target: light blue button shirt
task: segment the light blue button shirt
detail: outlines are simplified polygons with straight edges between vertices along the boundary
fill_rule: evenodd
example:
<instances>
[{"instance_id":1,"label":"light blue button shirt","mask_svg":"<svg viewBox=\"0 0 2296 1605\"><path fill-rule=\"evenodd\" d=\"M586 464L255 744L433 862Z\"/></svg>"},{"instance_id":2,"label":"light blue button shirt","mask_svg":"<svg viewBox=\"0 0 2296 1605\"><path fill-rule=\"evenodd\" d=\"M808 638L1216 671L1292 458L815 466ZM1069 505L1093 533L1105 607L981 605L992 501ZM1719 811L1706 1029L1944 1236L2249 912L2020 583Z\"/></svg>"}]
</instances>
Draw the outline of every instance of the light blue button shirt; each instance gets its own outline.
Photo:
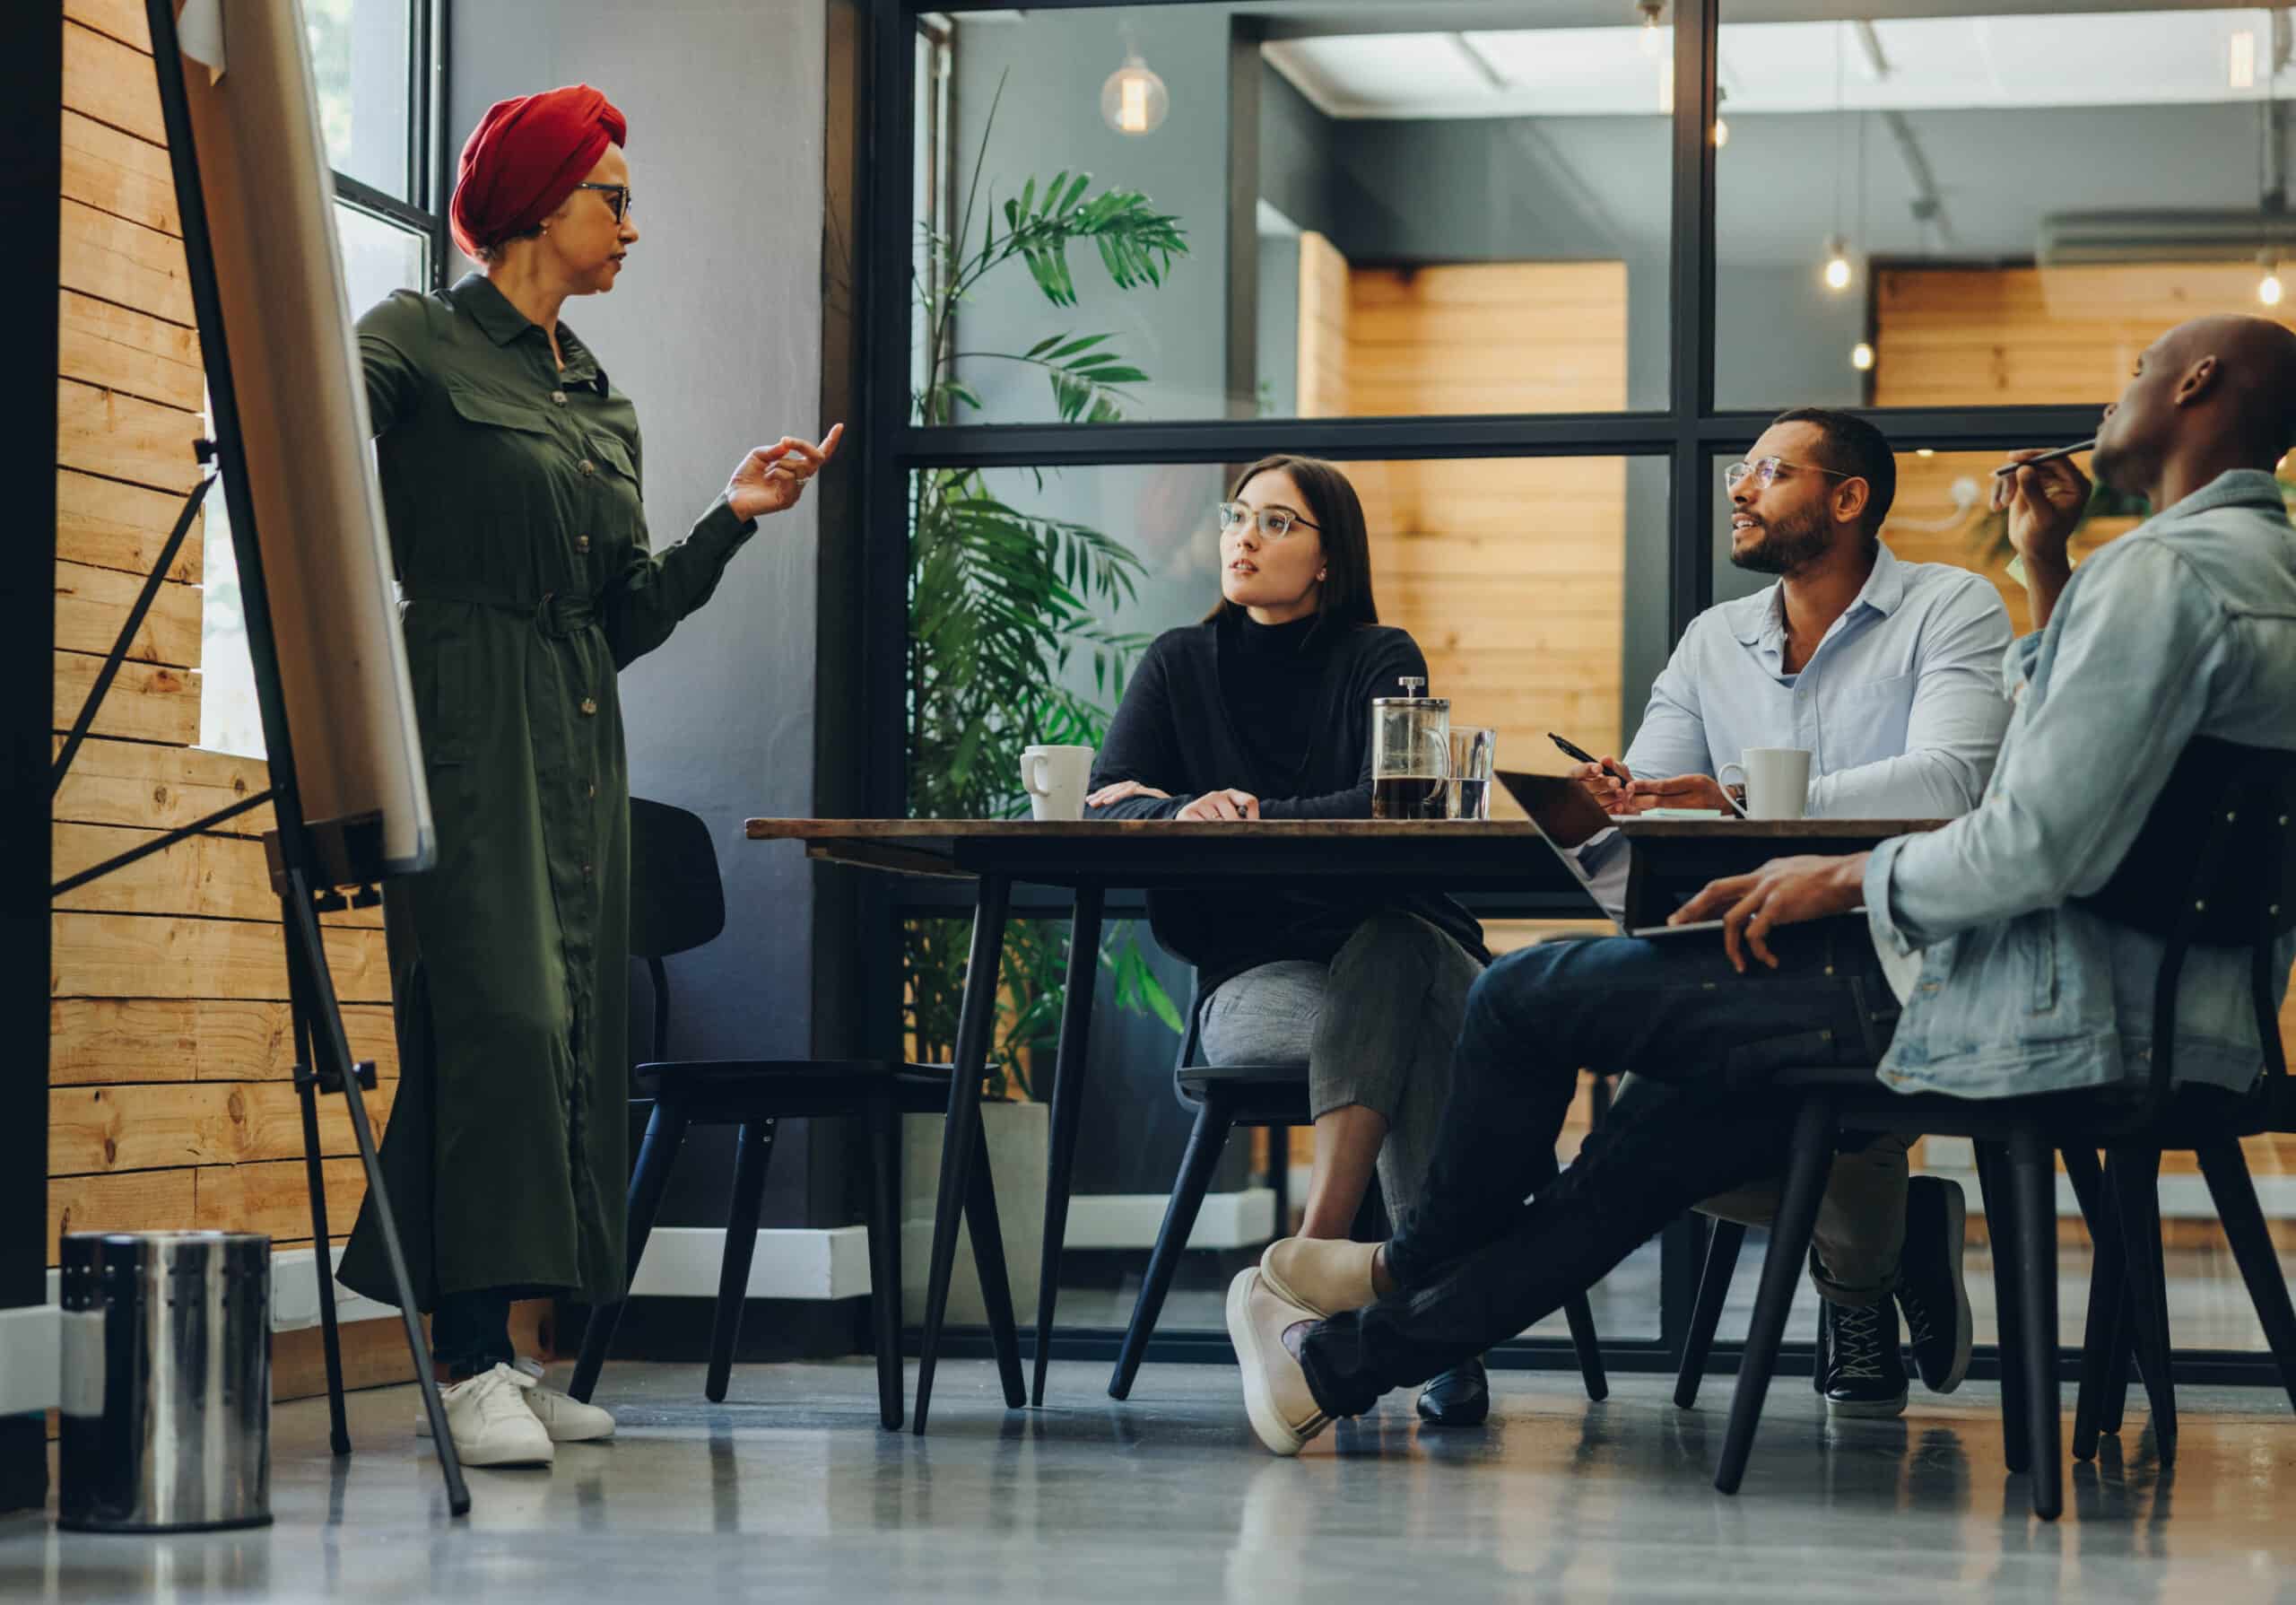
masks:
<instances>
[{"instance_id":1,"label":"light blue button shirt","mask_svg":"<svg viewBox=\"0 0 2296 1605\"><path fill-rule=\"evenodd\" d=\"M2013 632L1997 589L1981 577L1952 565L1902 562L1883 544L1867 581L1796 676L1785 671L1786 630L1781 585L1709 609L1693 621L1655 685L1640 728L1623 760L1632 775L1649 780L1694 772L1715 776L1750 746L1799 747L1813 755L1807 811L1811 816L1947 817L1974 807L1988 780L2011 712L2003 688L2002 660Z\"/></svg>"},{"instance_id":2,"label":"light blue button shirt","mask_svg":"<svg viewBox=\"0 0 2296 1605\"><path fill-rule=\"evenodd\" d=\"M2152 997L2163 943L2068 900L2101 889L2130 847L2187 742L2197 736L2277 749L2296 748L2296 543L2275 478L2256 470L2231 471L2085 560L2065 589L2045 632L2019 640L2004 667L2017 704L1996 774L1981 807L1936 833L1885 842L1870 859L1864 894L1875 944L1885 954L1920 955L1919 974L1880 1072L1896 1088L1984 1098L2086 1087L2148 1076ZM2195 947L2181 975L2174 1064L2178 1078L2239 1090L2251 1085L2263 1064L2243 952ZM2275 986L2283 991L2296 946L2289 938L2273 959Z\"/></svg>"}]
</instances>

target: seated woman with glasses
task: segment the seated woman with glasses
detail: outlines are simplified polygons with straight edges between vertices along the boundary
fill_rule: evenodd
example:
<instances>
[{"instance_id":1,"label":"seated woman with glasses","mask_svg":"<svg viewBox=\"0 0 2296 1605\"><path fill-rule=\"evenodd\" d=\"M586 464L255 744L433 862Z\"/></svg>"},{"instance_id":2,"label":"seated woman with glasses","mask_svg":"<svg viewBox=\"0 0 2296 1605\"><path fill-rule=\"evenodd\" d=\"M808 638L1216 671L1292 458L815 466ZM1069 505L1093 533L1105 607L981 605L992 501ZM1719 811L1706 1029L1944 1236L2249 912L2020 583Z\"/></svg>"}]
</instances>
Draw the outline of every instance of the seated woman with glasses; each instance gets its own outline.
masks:
<instances>
[{"instance_id":1,"label":"seated woman with glasses","mask_svg":"<svg viewBox=\"0 0 2296 1605\"><path fill-rule=\"evenodd\" d=\"M1093 768L1091 816L1199 821L1366 818L1371 816L1370 702L1428 675L1422 652L1405 631L1378 624L1364 515L1353 486L1332 463L1280 455L1248 467L1219 511L1222 598L1202 623L1161 634L1142 658ZM1449 1060L1471 987L1489 960L1477 922L1453 900L1436 894L1352 896L1338 884L1328 893L1151 894L1151 925L1161 945L1197 966L1202 1050L1216 1064L1308 1062L1316 1151L1300 1236L1347 1238L1376 1165L1388 1212L1398 1217L1415 1199L1448 1087ZM1488 1412L1488 1383L1479 1360L1431 1379L1418 1401L1422 1417L1444 1425L1477 1425Z\"/></svg>"}]
</instances>

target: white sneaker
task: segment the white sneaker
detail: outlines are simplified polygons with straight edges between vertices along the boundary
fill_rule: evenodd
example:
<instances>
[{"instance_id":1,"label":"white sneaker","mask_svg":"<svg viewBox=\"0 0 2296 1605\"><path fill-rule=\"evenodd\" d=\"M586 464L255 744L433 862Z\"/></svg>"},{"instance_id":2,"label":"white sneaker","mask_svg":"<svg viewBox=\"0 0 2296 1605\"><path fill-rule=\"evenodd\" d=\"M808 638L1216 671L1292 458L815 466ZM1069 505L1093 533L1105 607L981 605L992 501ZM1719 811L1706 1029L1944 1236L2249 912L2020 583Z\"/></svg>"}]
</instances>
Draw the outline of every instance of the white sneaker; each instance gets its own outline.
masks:
<instances>
[{"instance_id":1,"label":"white sneaker","mask_svg":"<svg viewBox=\"0 0 2296 1605\"><path fill-rule=\"evenodd\" d=\"M616 1428L616 1418L605 1409L580 1401L543 1382L544 1369L538 1361L522 1358L515 1363L515 1369L530 1379L533 1384L525 1395L525 1402L554 1443L601 1441L613 1438Z\"/></svg>"},{"instance_id":2,"label":"white sneaker","mask_svg":"<svg viewBox=\"0 0 2296 1605\"><path fill-rule=\"evenodd\" d=\"M476 1467L518 1466L549 1467L554 1462L554 1446L549 1433L526 1401L526 1393L536 1386L534 1378L500 1363L485 1373L440 1391L450 1436L462 1464ZM418 1413L417 1435L431 1435L427 1411Z\"/></svg>"}]
</instances>

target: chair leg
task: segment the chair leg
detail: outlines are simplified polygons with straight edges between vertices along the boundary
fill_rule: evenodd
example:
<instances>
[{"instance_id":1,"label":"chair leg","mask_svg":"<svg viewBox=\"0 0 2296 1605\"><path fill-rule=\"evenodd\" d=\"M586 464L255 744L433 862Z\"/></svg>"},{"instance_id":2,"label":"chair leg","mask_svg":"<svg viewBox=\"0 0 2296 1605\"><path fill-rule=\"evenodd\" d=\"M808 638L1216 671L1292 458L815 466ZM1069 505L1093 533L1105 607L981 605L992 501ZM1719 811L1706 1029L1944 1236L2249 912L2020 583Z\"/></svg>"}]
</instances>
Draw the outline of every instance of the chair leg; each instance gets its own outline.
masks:
<instances>
[{"instance_id":1,"label":"chair leg","mask_svg":"<svg viewBox=\"0 0 2296 1605\"><path fill-rule=\"evenodd\" d=\"M985 1133L980 1124L975 1123L965 1212L978 1279L1007 1407L1017 1409L1028 1400L1017 1346L1017 1329Z\"/></svg>"},{"instance_id":2,"label":"chair leg","mask_svg":"<svg viewBox=\"0 0 2296 1605\"><path fill-rule=\"evenodd\" d=\"M2011 1226L2015 1236L2022 1369L2021 1393L2026 1415L2033 1511L2042 1521L2056 1521L2063 1507L2063 1474L2057 1363L2057 1284L2053 1149L2036 1130L2025 1126L2012 1134L2007 1167L2012 1200Z\"/></svg>"},{"instance_id":3,"label":"chair leg","mask_svg":"<svg viewBox=\"0 0 2296 1605\"><path fill-rule=\"evenodd\" d=\"M2019 1277L2019 1243L2014 1226L2014 1198L2004 1145L1994 1142L1974 1143L1992 1262L2000 1379L2004 1464L2012 1474L2023 1474L2031 1468L2030 1418L2024 1398L2026 1336Z\"/></svg>"},{"instance_id":4,"label":"chair leg","mask_svg":"<svg viewBox=\"0 0 2296 1605\"><path fill-rule=\"evenodd\" d=\"M902 1216L899 1115L889 1093L871 1096L866 1112L870 1170L867 1232L872 1278L872 1325L880 1396L881 1424L887 1430L899 1431L905 1417L905 1382L900 1342Z\"/></svg>"},{"instance_id":5,"label":"chair leg","mask_svg":"<svg viewBox=\"0 0 2296 1605\"><path fill-rule=\"evenodd\" d=\"M2094 1459L2100 1432L2118 1430L2118 1409L2109 1427L2105 1423L2108 1403L2126 1390L2128 1331L2122 1316L2128 1295L2126 1250L2116 1200L2107 1190L2093 1153L2085 1150L2068 1151L2067 1167L2088 1218L2092 1243L2092 1268L2071 1451L2076 1461Z\"/></svg>"},{"instance_id":6,"label":"chair leg","mask_svg":"<svg viewBox=\"0 0 2296 1605\"><path fill-rule=\"evenodd\" d=\"M658 1098L651 1113L631 1182L626 1208L627 1283L634 1279L666 1183L689 1126L688 1113L683 1102ZM627 1300L593 1309L569 1390L570 1397L587 1402L590 1399Z\"/></svg>"},{"instance_id":7,"label":"chair leg","mask_svg":"<svg viewBox=\"0 0 2296 1605\"><path fill-rule=\"evenodd\" d=\"M1127 1399L1148 1339L1153 1330L1216 1164L1225 1147L1232 1122L1231 1101L1218 1087L1209 1088L1200 1107L1108 1389L1110 1398Z\"/></svg>"},{"instance_id":8,"label":"chair leg","mask_svg":"<svg viewBox=\"0 0 2296 1605\"><path fill-rule=\"evenodd\" d=\"M1281 1238L1292 1234L1290 1173L1291 1126L1284 1124L1271 1124L1266 1129L1269 1158L1267 1182L1274 1195L1274 1236Z\"/></svg>"},{"instance_id":9,"label":"chair leg","mask_svg":"<svg viewBox=\"0 0 2296 1605\"><path fill-rule=\"evenodd\" d=\"M1740 1486L1775 1365L1787 1313L1803 1271L1831 1163L1834 1122L1833 1101L1817 1095L1804 1100L1796 1114L1780 1206L1771 1229L1756 1301L1714 1487L1733 1495Z\"/></svg>"},{"instance_id":10,"label":"chair leg","mask_svg":"<svg viewBox=\"0 0 2296 1605\"><path fill-rule=\"evenodd\" d=\"M1709 1243L1690 1327L1678 1373L1674 1402L1685 1410L1694 1406L1731 1281L1746 1234L1746 1226L1735 1221L1715 1219L1709 1222Z\"/></svg>"},{"instance_id":11,"label":"chair leg","mask_svg":"<svg viewBox=\"0 0 2296 1605\"><path fill-rule=\"evenodd\" d=\"M1600 1401L1607 1398L1606 1374L1588 1300L1584 1293L1572 1295L1564 1302L1563 1310L1586 1391L1591 1401Z\"/></svg>"},{"instance_id":12,"label":"chair leg","mask_svg":"<svg viewBox=\"0 0 2296 1605\"><path fill-rule=\"evenodd\" d=\"M2229 1139L2197 1149L2197 1157L2230 1243L2292 1405L2296 1405L2296 1313L2245 1158L2237 1141Z\"/></svg>"},{"instance_id":13,"label":"chair leg","mask_svg":"<svg viewBox=\"0 0 2296 1605\"><path fill-rule=\"evenodd\" d=\"M2158 1200L2159 1149L2116 1152L2107 1166L2108 1188L2115 1190L2124 1240L2130 1295L2129 1319L2147 1395L2160 1461L2164 1468L2174 1464L2178 1424L2166 1298L2165 1270Z\"/></svg>"},{"instance_id":14,"label":"chair leg","mask_svg":"<svg viewBox=\"0 0 2296 1605\"><path fill-rule=\"evenodd\" d=\"M2106 1367L2098 1408L2099 1430L2109 1435L2118 1435L2122 1428L2132 1370L2138 1370L2132 1295L2127 1285L2127 1268L2121 1266L2120 1302L2113 1311L2106 1339Z\"/></svg>"},{"instance_id":15,"label":"chair leg","mask_svg":"<svg viewBox=\"0 0 2296 1605\"><path fill-rule=\"evenodd\" d=\"M705 1383L705 1396L712 1404L724 1401L744 1314L765 1182L778 1124L772 1119L744 1122L738 1130L735 1166Z\"/></svg>"}]
</instances>

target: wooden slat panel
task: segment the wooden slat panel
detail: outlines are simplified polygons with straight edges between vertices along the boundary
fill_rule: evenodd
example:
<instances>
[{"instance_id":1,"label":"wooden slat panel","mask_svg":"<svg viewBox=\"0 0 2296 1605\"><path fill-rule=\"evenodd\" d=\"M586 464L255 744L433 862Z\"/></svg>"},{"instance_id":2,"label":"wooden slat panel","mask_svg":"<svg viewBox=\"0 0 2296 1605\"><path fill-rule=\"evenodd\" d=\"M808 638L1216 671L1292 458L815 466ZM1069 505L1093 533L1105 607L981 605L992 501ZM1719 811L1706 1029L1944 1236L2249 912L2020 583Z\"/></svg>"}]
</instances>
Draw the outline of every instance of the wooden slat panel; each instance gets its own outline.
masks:
<instances>
[{"instance_id":1,"label":"wooden slat panel","mask_svg":"<svg viewBox=\"0 0 2296 1605\"><path fill-rule=\"evenodd\" d=\"M58 821L165 830L188 824L268 786L267 768L261 760L187 747L91 739L83 744L52 809ZM224 823L221 829L228 834L257 836L274 827L274 816L267 803Z\"/></svg>"},{"instance_id":2,"label":"wooden slat panel","mask_svg":"<svg viewBox=\"0 0 2296 1605\"><path fill-rule=\"evenodd\" d=\"M280 904L270 882L265 850L260 840L237 835L192 837L79 887L57 901L57 909L277 922ZM160 833L100 825L57 824L52 831L54 872L60 879L141 845ZM341 910L320 916L324 926L375 929L383 928L380 908Z\"/></svg>"},{"instance_id":3,"label":"wooden slat panel","mask_svg":"<svg viewBox=\"0 0 2296 1605\"><path fill-rule=\"evenodd\" d=\"M60 286L189 327L196 323L182 241L176 237L141 226L76 201L60 201Z\"/></svg>"},{"instance_id":4,"label":"wooden slat panel","mask_svg":"<svg viewBox=\"0 0 2296 1605\"><path fill-rule=\"evenodd\" d=\"M1622 260L1470 264L1405 269L1358 268L1350 275L1352 308L1400 305L1413 308L1463 306L1483 308L1500 324L1516 313L1552 308L1597 307L1607 310L1624 304L1627 275Z\"/></svg>"},{"instance_id":5,"label":"wooden slat panel","mask_svg":"<svg viewBox=\"0 0 2296 1605\"><path fill-rule=\"evenodd\" d=\"M1335 416L1347 411L1346 340L1349 294L1347 262L1327 238L1310 230L1300 237L1299 327L1296 365L1296 394L1299 414L1303 417Z\"/></svg>"},{"instance_id":6,"label":"wooden slat panel","mask_svg":"<svg viewBox=\"0 0 2296 1605\"><path fill-rule=\"evenodd\" d=\"M180 509L183 497L75 472L59 471L57 476L57 559L144 575L156 562ZM198 583L204 568L204 510L196 519L168 575L170 580Z\"/></svg>"},{"instance_id":7,"label":"wooden slat panel","mask_svg":"<svg viewBox=\"0 0 2296 1605\"><path fill-rule=\"evenodd\" d=\"M284 1080L292 1073L293 1059L291 1011L285 1002L140 999L59 999L51 1002L50 1082L57 1086L157 1082ZM386 1005L349 1005L342 1011L353 1059L376 1062L379 1078L396 1079L399 1065L391 1009Z\"/></svg>"},{"instance_id":8,"label":"wooden slat panel","mask_svg":"<svg viewBox=\"0 0 2296 1605\"><path fill-rule=\"evenodd\" d=\"M100 656L109 651L144 584L137 577L121 571L59 562L55 567L57 648ZM196 586L164 582L130 644L127 656L135 661L196 668L201 647L202 592Z\"/></svg>"},{"instance_id":9,"label":"wooden slat panel","mask_svg":"<svg viewBox=\"0 0 2296 1605\"><path fill-rule=\"evenodd\" d=\"M414 1374L402 1322L394 1316L344 1324L340 1329L339 1347L344 1385L348 1391L412 1383ZM327 1391L322 1330L314 1327L274 1334L271 1369L273 1400L282 1402L322 1397ZM347 1229L338 1224L330 1217L330 1231ZM519 1354L531 1352L520 1346Z\"/></svg>"},{"instance_id":10,"label":"wooden slat panel","mask_svg":"<svg viewBox=\"0 0 2296 1605\"><path fill-rule=\"evenodd\" d=\"M287 991L281 928L275 924L84 912L61 912L54 917L51 997L117 999L131 997L284 1000ZM322 935L338 995L348 1002L388 1003L390 997L388 964L382 931L326 928Z\"/></svg>"},{"instance_id":11,"label":"wooden slat panel","mask_svg":"<svg viewBox=\"0 0 2296 1605\"><path fill-rule=\"evenodd\" d=\"M139 0L64 0L64 12L67 19L104 33L148 57L152 51L145 7Z\"/></svg>"},{"instance_id":12,"label":"wooden slat panel","mask_svg":"<svg viewBox=\"0 0 2296 1605\"><path fill-rule=\"evenodd\" d=\"M65 291L59 293L59 375L102 388L118 391L196 415L204 408L204 379L196 331L124 307Z\"/></svg>"},{"instance_id":13,"label":"wooden slat panel","mask_svg":"<svg viewBox=\"0 0 2296 1605\"><path fill-rule=\"evenodd\" d=\"M58 381L58 465L183 496L201 477L193 443L204 435L200 415L69 380Z\"/></svg>"},{"instance_id":14,"label":"wooden slat panel","mask_svg":"<svg viewBox=\"0 0 2296 1605\"><path fill-rule=\"evenodd\" d=\"M204 1167L187 1172L163 1172L160 1174L188 1174L196 1179L194 1220L200 1229L265 1233L278 1243L309 1242L312 1237L306 1166L299 1160ZM365 1196L365 1178L360 1160L337 1158L323 1161L322 1168L331 1234L346 1235Z\"/></svg>"},{"instance_id":15,"label":"wooden slat panel","mask_svg":"<svg viewBox=\"0 0 2296 1605\"><path fill-rule=\"evenodd\" d=\"M196 1212L195 1172L186 1169L51 1179L48 1188L47 1264L57 1263L60 1235L66 1231L133 1231L181 1229L192 1226Z\"/></svg>"},{"instance_id":16,"label":"wooden slat panel","mask_svg":"<svg viewBox=\"0 0 2296 1605\"><path fill-rule=\"evenodd\" d=\"M164 148L67 109L62 122L63 165L61 193L66 197L147 228L180 237L181 226L170 160Z\"/></svg>"},{"instance_id":17,"label":"wooden slat panel","mask_svg":"<svg viewBox=\"0 0 2296 1605\"><path fill-rule=\"evenodd\" d=\"M299 1159L304 1155L300 1098L290 1081L233 1083L209 1081L143 1086L53 1088L49 1099L49 1170L52 1176ZM356 1156L357 1150L345 1100L330 1094L317 1099L321 1154L329 1156ZM398 1083L381 1081L364 1101L378 1138L387 1121Z\"/></svg>"},{"instance_id":18,"label":"wooden slat panel","mask_svg":"<svg viewBox=\"0 0 2296 1605\"><path fill-rule=\"evenodd\" d=\"M117 673L91 727L97 734L187 746L197 738L199 717L197 671L127 662ZM54 720L57 729L68 729L94 684L103 659L90 654L60 651L55 655Z\"/></svg>"},{"instance_id":19,"label":"wooden slat panel","mask_svg":"<svg viewBox=\"0 0 2296 1605\"><path fill-rule=\"evenodd\" d=\"M141 51L105 33L68 22L64 31L64 104L74 110L164 147L166 138L154 65L146 45Z\"/></svg>"}]
</instances>

